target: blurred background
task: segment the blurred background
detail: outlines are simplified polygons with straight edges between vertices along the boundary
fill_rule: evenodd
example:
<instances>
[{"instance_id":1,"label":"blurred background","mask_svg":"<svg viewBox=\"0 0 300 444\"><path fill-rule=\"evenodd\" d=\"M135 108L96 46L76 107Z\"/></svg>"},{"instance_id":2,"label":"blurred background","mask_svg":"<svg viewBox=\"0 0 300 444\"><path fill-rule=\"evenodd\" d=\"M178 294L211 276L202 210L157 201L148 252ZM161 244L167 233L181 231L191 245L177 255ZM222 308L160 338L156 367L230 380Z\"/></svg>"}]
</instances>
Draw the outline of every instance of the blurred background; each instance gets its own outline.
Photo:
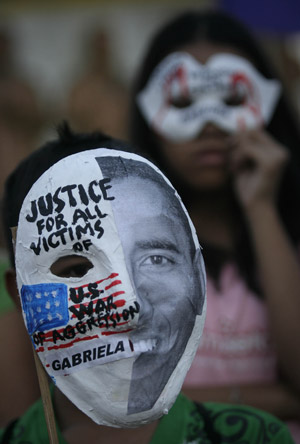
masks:
<instances>
[{"instance_id":1,"label":"blurred background","mask_svg":"<svg viewBox=\"0 0 300 444\"><path fill-rule=\"evenodd\" d=\"M75 125L88 129L100 123L89 119L100 108L99 97L106 103L116 101L105 114L115 115L115 120L126 118L120 104L126 101L126 93L145 47L153 32L164 22L179 11L188 8L220 8L228 11L241 19L252 28L271 54L288 88L296 109L300 115L300 3L296 0L254 0L250 1L226 0L200 0L196 1L184 0L131 0L0 0L0 80L5 84L10 77L23 84L22 105L28 107L26 127L32 117L32 132L39 128L41 137L47 136L60 117L71 117ZM126 124L117 123L112 128L108 122L104 122L104 128L119 135L125 135ZM5 88L1 87L0 101L10 99L2 95L12 96L17 93L7 89L7 83ZM26 87L32 90L31 99L29 90L25 91ZM107 100L111 93L114 100ZM89 102L89 112L85 102ZM17 116L20 124L21 116ZM36 113L40 113L39 120Z\"/></svg>"},{"instance_id":2,"label":"blurred background","mask_svg":"<svg viewBox=\"0 0 300 444\"><path fill-rule=\"evenodd\" d=\"M133 77L145 48L154 31L164 22L180 11L189 8L219 8L227 11L239 18L251 28L270 54L283 79L296 113L300 117L300 2L296 0L254 0L250 1L226 0L147 0L1 0L0 5L0 193L5 178L22 157L51 136L57 123L63 118L67 118L76 130L88 130L100 128L114 136L127 138L127 121L128 93Z\"/></svg>"}]
</instances>

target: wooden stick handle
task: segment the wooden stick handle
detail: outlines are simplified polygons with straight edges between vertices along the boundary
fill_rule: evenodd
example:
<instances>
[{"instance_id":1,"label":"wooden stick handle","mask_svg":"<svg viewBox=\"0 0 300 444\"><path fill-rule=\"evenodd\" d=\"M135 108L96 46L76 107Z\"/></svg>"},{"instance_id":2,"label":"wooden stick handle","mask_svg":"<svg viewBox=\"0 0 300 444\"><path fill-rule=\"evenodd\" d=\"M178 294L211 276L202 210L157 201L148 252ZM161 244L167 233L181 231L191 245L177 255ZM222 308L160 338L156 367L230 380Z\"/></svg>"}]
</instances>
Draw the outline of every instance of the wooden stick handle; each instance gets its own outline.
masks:
<instances>
[{"instance_id":1,"label":"wooden stick handle","mask_svg":"<svg viewBox=\"0 0 300 444\"><path fill-rule=\"evenodd\" d=\"M49 444L59 444L57 433L54 413L50 391L49 387L48 378L47 374L43 367L39 358L35 350L33 348L34 359L38 377L41 394L44 410L47 427L49 438Z\"/></svg>"}]
</instances>

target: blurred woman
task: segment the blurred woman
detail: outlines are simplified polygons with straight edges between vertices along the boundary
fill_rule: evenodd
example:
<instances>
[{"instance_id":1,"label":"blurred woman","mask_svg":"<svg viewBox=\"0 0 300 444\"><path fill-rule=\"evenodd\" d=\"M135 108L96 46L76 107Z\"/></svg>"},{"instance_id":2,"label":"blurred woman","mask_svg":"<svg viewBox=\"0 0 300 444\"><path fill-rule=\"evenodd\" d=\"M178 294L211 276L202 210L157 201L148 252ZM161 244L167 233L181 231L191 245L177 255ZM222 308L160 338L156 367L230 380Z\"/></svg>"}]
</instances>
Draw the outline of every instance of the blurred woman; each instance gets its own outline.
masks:
<instances>
[{"instance_id":1,"label":"blurred woman","mask_svg":"<svg viewBox=\"0 0 300 444\"><path fill-rule=\"evenodd\" d=\"M181 195L195 225L203 250L208 276L208 303L206 325L201 345L185 382L185 392L198 401L240 402L267 410L285 420L292 422L291 428L295 438L300 442L300 429L298 421L300 416L300 343L300 268L298 252L300 237L300 137L293 113L282 92L282 88L267 59L249 32L237 21L221 12L192 12L182 14L166 25L154 36L140 69L133 88L131 120L131 139L164 170Z\"/></svg>"}]
</instances>

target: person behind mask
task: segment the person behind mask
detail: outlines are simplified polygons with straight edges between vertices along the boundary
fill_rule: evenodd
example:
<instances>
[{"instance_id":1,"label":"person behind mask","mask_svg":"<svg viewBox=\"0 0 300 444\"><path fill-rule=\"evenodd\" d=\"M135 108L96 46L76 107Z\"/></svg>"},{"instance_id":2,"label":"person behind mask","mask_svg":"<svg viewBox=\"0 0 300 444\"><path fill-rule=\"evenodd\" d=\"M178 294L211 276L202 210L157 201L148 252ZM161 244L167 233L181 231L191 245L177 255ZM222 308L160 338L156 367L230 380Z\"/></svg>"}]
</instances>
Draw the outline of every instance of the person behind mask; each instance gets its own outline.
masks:
<instances>
[{"instance_id":1,"label":"person behind mask","mask_svg":"<svg viewBox=\"0 0 300 444\"><path fill-rule=\"evenodd\" d=\"M298 254L300 236L299 131L281 85L270 64L249 32L236 20L219 11L187 11L174 18L157 31L149 45L133 85L131 115L131 140L163 169L179 191L193 221L203 250L208 276L207 286L208 308L203 337L195 359L185 381L184 388L194 399L244 402L267 410L293 422L290 426L300 441L299 414L299 348L295 345L300 333L298 318L300 307L300 276Z\"/></svg>"},{"instance_id":2,"label":"person behind mask","mask_svg":"<svg viewBox=\"0 0 300 444\"><path fill-rule=\"evenodd\" d=\"M264 429L272 442L291 442L286 428L273 417L250 408L209 404L198 406L178 394L199 342L205 316L205 272L199 244L191 221L175 190L163 174L148 160L132 152L131 146L99 134L75 135L65 126L60 132L60 139L47 144L24 161L7 181L5 198L6 230L11 229L14 251L10 252L16 268L7 273L7 282L11 293L20 298L25 325L35 350L54 387L52 391L59 442L77 442L84 439L90 442L112 442L121 438L126 442L157 443L167 436L173 444L201 440L205 436L212 442L223 442L229 435L235 439L245 437L256 441ZM2 442L47 441L41 401L0 435ZM242 427L221 425L220 416L226 422L238 417Z\"/></svg>"}]
</instances>

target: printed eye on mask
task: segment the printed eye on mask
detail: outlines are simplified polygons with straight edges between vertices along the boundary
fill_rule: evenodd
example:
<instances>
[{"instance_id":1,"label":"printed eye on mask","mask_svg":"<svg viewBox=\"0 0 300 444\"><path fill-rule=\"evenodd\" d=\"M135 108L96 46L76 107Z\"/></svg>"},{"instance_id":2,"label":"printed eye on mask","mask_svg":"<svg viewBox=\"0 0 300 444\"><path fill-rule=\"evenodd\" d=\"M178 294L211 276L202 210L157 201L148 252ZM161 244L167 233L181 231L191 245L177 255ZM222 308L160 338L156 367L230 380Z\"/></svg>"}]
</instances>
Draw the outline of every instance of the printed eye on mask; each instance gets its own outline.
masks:
<instances>
[{"instance_id":1,"label":"printed eye on mask","mask_svg":"<svg viewBox=\"0 0 300 444\"><path fill-rule=\"evenodd\" d=\"M280 83L275 80L265 79L254 67L251 63L242 57L231 54L220 54L212 55L204 66L188 53L182 52L175 52L165 58L154 70L145 87L137 96L137 102L144 117L150 126L163 136L174 142L180 142L194 139L209 122L228 132L234 132L245 129L253 129L270 122L280 94Z\"/></svg>"},{"instance_id":2,"label":"printed eye on mask","mask_svg":"<svg viewBox=\"0 0 300 444\"><path fill-rule=\"evenodd\" d=\"M81 410L99 424L116 427L135 427L154 420L167 413L175 401L198 346L203 327L206 308L206 286L204 265L194 227L178 195L170 183L154 165L139 156L105 148L100 148L74 154L59 161L43 174L32 187L25 199L20 214L15 245L17 281L26 327L36 351L46 371L60 390Z\"/></svg>"}]
</instances>

